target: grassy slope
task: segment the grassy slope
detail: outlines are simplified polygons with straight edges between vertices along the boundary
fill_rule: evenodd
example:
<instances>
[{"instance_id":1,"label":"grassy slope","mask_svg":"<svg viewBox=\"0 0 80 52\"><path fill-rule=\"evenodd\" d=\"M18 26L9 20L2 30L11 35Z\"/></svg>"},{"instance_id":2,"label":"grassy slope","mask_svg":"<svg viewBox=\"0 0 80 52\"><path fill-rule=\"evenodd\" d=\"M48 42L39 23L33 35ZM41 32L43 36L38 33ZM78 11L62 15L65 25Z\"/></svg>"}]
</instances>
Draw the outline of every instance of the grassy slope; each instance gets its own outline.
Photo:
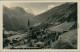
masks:
<instances>
[{"instance_id":1,"label":"grassy slope","mask_svg":"<svg viewBox=\"0 0 80 52\"><path fill-rule=\"evenodd\" d=\"M69 43L70 45L73 46L74 48L77 48L77 29L73 29L68 31L68 32L66 32L60 35L61 38L61 41L58 40L52 43L52 48L58 49L59 48L59 45L62 48L63 46L65 47L65 44L63 43L68 42L66 44L68 44ZM58 32L63 32L65 29L70 29L74 25L75 22L69 22L67 23L67 22L62 23L63 23L54 27L50 27L49 30L51 30L51 31L58 31ZM60 44L62 44L60 45ZM61 42L61 43L60 43ZM61 46L62 46L62 47Z\"/></svg>"},{"instance_id":2,"label":"grassy slope","mask_svg":"<svg viewBox=\"0 0 80 52\"><path fill-rule=\"evenodd\" d=\"M78 40L77 39L77 31L78 30L74 29L61 35L61 39L62 41L66 41L70 43L75 43L73 42ZM77 45L72 45L75 46ZM78 42L74 42L76 43Z\"/></svg>"},{"instance_id":3,"label":"grassy slope","mask_svg":"<svg viewBox=\"0 0 80 52\"><path fill-rule=\"evenodd\" d=\"M52 43L52 48L55 48L60 49L61 48L66 46L64 45L69 44L73 47L76 48L77 48L77 29L73 29L68 32L62 34L61 36L61 40L58 40ZM64 44L65 42L66 44ZM65 49L66 48L64 48L64 49Z\"/></svg>"},{"instance_id":4,"label":"grassy slope","mask_svg":"<svg viewBox=\"0 0 80 52\"><path fill-rule=\"evenodd\" d=\"M73 24L74 26L74 22L67 22L69 23L65 22L61 24L54 27L50 27L49 29L50 31L54 31L63 32L63 31L71 28L72 26Z\"/></svg>"}]
</instances>

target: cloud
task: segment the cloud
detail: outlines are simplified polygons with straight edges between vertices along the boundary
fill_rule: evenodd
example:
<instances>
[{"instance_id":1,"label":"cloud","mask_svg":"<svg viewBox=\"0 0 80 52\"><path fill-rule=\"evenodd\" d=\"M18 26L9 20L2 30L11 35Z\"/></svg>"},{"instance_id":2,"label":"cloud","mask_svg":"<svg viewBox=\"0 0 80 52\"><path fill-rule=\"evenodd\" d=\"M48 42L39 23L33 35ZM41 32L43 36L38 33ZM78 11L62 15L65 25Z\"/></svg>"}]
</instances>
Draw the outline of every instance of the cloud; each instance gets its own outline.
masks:
<instances>
[{"instance_id":1,"label":"cloud","mask_svg":"<svg viewBox=\"0 0 80 52\"><path fill-rule=\"evenodd\" d=\"M33 13L32 10L33 9L28 8L24 8L25 11L29 13Z\"/></svg>"},{"instance_id":2,"label":"cloud","mask_svg":"<svg viewBox=\"0 0 80 52\"><path fill-rule=\"evenodd\" d=\"M52 4L50 4L49 6L48 4L48 9L54 8L56 6Z\"/></svg>"},{"instance_id":3,"label":"cloud","mask_svg":"<svg viewBox=\"0 0 80 52\"><path fill-rule=\"evenodd\" d=\"M32 10L34 14L34 15L38 15L48 10Z\"/></svg>"}]
</instances>

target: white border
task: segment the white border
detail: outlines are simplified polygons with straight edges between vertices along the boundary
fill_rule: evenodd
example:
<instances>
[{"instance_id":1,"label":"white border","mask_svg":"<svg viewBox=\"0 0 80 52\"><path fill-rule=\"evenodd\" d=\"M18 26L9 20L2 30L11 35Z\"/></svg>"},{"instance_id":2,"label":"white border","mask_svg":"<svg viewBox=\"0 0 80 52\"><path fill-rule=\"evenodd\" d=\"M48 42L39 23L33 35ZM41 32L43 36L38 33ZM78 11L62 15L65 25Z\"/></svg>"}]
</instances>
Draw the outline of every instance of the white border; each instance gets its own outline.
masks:
<instances>
[{"instance_id":1,"label":"white border","mask_svg":"<svg viewBox=\"0 0 80 52\"><path fill-rule=\"evenodd\" d=\"M19 51L23 52L21 51L27 52L25 51L30 52L36 52L34 51L43 52L41 51L46 52L44 51L48 52L47 51L53 52L51 51L57 52L55 51L60 52L61 51L62 52L67 51L67 52L71 51L72 52L76 51L80 51L80 44L79 37L80 37L79 33L80 35L79 31L79 27L80 21L79 23L80 17L79 19L80 15L79 14L80 14L79 10L80 12L79 7L80 9L80 1L78 0L51 0L53 1L49 0L51 1L47 0L48 1L42 0L44 1L40 0L42 1L38 0L32 1L33 0L28 1L30 0L24 1L26 0L22 1L0 1L0 18L1 16L0 21L0 34L1 32L0 36L1 34L0 38L1 44L0 42L1 47L0 45L0 49L2 52L6 51L4 52L8 51L7 52L9 51L14 52L14 51L19 52L17 51L21 52ZM3 32L2 34L3 30L2 32L3 26L2 28L3 22L3 2L77 2L78 5L78 49L20 49L22 50L18 49L12 49L14 50L10 49L12 50L8 49L3 49L2 44L3 46L3 41L1 40L3 40L2 36Z\"/></svg>"}]
</instances>

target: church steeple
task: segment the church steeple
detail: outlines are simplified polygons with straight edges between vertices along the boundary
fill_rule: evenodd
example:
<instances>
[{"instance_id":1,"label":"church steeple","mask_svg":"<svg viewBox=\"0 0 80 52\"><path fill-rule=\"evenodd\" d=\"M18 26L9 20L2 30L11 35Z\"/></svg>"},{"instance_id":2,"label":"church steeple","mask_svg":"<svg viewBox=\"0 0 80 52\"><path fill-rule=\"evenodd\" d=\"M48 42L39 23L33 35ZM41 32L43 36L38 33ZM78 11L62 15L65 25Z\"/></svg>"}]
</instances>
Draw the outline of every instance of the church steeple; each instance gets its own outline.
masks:
<instances>
[{"instance_id":1,"label":"church steeple","mask_svg":"<svg viewBox=\"0 0 80 52\"><path fill-rule=\"evenodd\" d=\"M29 32L30 26L29 17L28 20L27 24L28 28L28 32Z\"/></svg>"},{"instance_id":2,"label":"church steeple","mask_svg":"<svg viewBox=\"0 0 80 52\"><path fill-rule=\"evenodd\" d=\"M30 24L29 19L28 17L28 24L27 24L29 28Z\"/></svg>"}]
</instances>

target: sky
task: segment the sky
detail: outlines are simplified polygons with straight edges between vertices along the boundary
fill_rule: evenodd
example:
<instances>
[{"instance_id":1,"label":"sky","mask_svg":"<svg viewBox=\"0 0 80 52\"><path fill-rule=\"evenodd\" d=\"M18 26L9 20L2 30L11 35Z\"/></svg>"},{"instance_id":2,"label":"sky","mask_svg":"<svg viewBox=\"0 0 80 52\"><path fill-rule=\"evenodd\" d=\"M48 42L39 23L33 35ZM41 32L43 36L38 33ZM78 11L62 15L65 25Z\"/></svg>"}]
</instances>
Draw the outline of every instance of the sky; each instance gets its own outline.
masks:
<instances>
[{"instance_id":1,"label":"sky","mask_svg":"<svg viewBox=\"0 0 80 52\"><path fill-rule=\"evenodd\" d=\"M60 5L66 3L64 2L4 2L3 5L9 8L19 6L23 8L25 8L23 9L29 12L31 12L35 15L37 15L46 11L50 9Z\"/></svg>"}]
</instances>

